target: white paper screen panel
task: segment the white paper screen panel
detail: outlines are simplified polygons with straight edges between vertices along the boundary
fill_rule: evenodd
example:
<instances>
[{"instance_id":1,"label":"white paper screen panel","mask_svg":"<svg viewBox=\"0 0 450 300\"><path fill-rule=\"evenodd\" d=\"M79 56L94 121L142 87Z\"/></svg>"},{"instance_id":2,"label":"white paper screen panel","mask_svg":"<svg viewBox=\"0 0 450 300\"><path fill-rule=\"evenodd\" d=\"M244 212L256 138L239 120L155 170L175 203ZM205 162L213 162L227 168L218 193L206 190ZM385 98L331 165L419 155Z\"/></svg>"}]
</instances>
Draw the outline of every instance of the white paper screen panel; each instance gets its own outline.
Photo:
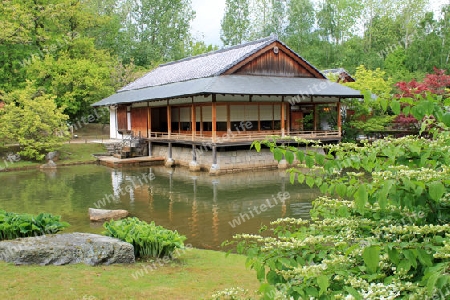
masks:
<instances>
[{"instance_id":1,"label":"white paper screen panel","mask_svg":"<svg viewBox=\"0 0 450 300\"><path fill-rule=\"evenodd\" d=\"M180 110L180 121L183 122L191 122L191 108L189 107L181 107Z\"/></svg>"},{"instance_id":2,"label":"white paper screen panel","mask_svg":"<svg viewBox=\"0 0 450 300\"><path fill-rule=\"evenodd\" d=\"M202 106L203 123L204 122L212 122L212 107L210 106Z\"/></svg>"},{"instance_id":3,"label":"white paper screen panel","mask_svg":"<svg viewBox=\"0 0 450 300\"><path fill-rule=\"evenodd\" d=\"M245 107L241 105L230 105L230 121L245 121Z\"/></svg>"},{"instance_id":4,"label":"white paper screen panel","mask_svg":"<svg viewBox=\"0 0 450 300\"><path fill-rule=\"evenodd\" d=\"M201 122L201 107L196 107L196 120L197 122Z\"/></svg>"},{"instance_id":5,"label":"white paper screen panel","mask_svg":"<svg viewBox=\"0 0 450 300\"><path fill-rule=\"evenodd\" d=\"M272 121L273 119L273 105L260 105L260 120L263 121Z\"/></svg>"},{"instance_id":6,"label":"white paper screen panel","mask_svg":"<svg viewBox=\"0 0 450 300\"><path fill-rule=\"evenodd\" d=\"M274 120L281 120L281 106L279 105L274 105Z\"/></svg>"},{"instance_id":7,"label":"white paper screen panel","mask_svg":"<svg viewBox=\"0 0 450 300\"><path fill-rule=\"evenodd\" d=\"M258 106L256 105L245 105L245 121L257 121L258 119Z\"/></svg>"},{"instance_id":8,"label":"white paper screen panel","mask_svg":"<svg viewBox=\"0 0 450 300\"><path fill-rule=\"evenodd\" d=\"M221 105L217 105L216 108L216 121L219 122L226 122L227 120L227 106Z\"/></svg>"}]
</instances>

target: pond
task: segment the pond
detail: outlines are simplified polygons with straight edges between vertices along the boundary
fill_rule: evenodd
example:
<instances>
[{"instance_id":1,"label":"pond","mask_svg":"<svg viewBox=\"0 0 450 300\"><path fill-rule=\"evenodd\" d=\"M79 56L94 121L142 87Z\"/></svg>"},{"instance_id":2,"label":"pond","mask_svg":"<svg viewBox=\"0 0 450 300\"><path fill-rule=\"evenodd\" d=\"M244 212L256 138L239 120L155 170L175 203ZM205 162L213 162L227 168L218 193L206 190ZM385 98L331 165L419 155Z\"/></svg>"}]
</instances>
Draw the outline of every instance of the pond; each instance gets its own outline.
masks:
<instances>
[{"instance_id":1,"label":"pond","mask_svg":"<svg viewBox=\"0 0 450 300\"><path fill-rule=\"evenodd\" d=\"M310 202L320 193L303 185L291 185L285 171L276 170L230 174L216 177L203 173L191 173L185 168L144 167L121 169L113 169L96 165L84 165L80 166L63 167L53 171L44 171L38 170L0 173L1 190L0 197L0 208L12 212L37 214L41 212L46 212L62 216L62 220L69 222L71 226L64 232L84 232L99 233L103 231L102 224L90 223L87 208L126 209L130 214L148 222L153 221L157 224L179 232L187 236L187 243L199 248L208 249L220 249L220 244L225 240L230 240L235 233L257 233L261 225L268 225L270 221L283 217L309 218Z\"/></svg>"}]
</instances>

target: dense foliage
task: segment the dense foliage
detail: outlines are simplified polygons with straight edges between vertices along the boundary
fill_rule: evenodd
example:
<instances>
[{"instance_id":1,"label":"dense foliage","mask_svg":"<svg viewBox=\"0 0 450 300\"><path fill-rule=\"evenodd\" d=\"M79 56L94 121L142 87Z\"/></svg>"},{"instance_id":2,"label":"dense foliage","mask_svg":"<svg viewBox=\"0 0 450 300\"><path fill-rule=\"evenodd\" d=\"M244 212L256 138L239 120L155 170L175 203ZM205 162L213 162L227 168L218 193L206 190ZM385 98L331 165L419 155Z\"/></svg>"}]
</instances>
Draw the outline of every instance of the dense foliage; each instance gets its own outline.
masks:
<instances>
[{"instance_id":1,"label":"dense foliage","mask_svg":"<svg viewBox=\"0 0 450 300\"><path fill-rule=\"evenodd\" d=\"M187 238L176 231L172 231L156 225L153 221L149 224L136 218L129 218L121 220L106 222L104 225L105 230L104 235L116 238L132 244L134 247L135 257L151 257L155 258L172 257L175 250L184 248L184 240Z\"/></svg>"},{"instance_id":2,"label":"dense foliage","mask_svg":"<svg viewBox=\"0 0 450 300\"><path fill-rule=\"evenodd\" d=\"M0 240L9 240L18 238L39 236L47 234L54 234L69 226L68 222L60 222L60 216L54 216L50 214L42 213L36 216L28 214L17 214L0 210Z\"/></svg>"},{"instance_id":3,"label":"dense foliage","mask_svg":"<svg viewBox=\"0 0 450 300\"><path fill-rule=\"evenodd\" d=\"M237 236L239 252L247 254L249 266L255 269L262 284L261 289L265 299L350 299L447 299L450 295L450 203L450 121L447 109L450 103L435 95L402 107L416 116L423 115L422 137L413 136L397 139L381 139L371 144L357 145L352 143L326 146L327 155L315 151L306 152L293 146L278 146L269 140L263 143L271 148L277 160L284 158L292 164L295 160L303 169L294 168L290 170L291 181L319 187L324 196L315 200L310 220L294 219L281 219L271 223L272 237L266 237L242 234ZM401 103L393 101L390 107L394 110L401 110ZM254 145L258 151L262 144L255 141Z\"/></svg>"},{"instance_id":4,"label":"dense foliage","mask_svg":"<svg viewBox=\"0 0 450 300\"><path fill-rule=\"evenodd\" d=\"M270 0L226 0L227 7L222 20L222 39L225 45L267 36L275 34L290 47L320 69L326 69L343 67L353 73L360 64L364 64L369 70L380 68L393 78L394 82L416 78L422 78L424 74L432 72L434 67L447 68L449 61L448 55L450 47L450 5L442 5L438 11L431 11L428 0L411 1L393 0L323 0L317 1L303 0L274 1ZM247 26L247 30L243 33L243 26ZM230 12L233 8L237 13Z\"/></svg>"},{"instance_id":5,"label":"dense foliage","mask_svg":"<svg viewBox=\"0 0 450 300\"><path fill-rule=\"evenodd\" d=\"M22 157L37 160L44 160L45 154L58 148L68 139L68 132L66 122L68 118L63 112L63 108L58 108L54 100L54 96L48 95L44 91L35 89L32 85L32 83L28 83L24 89L15 91L8 94L4 99L6 103L4 109L0 110L0 140L8 141L12 143L18 143L20 147L18 154Z\"/></svg>"}]
</instances>

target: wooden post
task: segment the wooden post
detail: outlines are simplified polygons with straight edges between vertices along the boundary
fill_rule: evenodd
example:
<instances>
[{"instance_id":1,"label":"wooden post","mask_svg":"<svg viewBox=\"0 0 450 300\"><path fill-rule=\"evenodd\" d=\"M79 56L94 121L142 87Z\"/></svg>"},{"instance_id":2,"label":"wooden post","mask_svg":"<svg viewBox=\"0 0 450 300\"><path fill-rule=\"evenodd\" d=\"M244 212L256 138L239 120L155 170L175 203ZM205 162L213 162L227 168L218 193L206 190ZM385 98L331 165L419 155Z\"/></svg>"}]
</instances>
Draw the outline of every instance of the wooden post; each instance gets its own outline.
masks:
<instances>
[{"instance_id":1,"label":"wooden post","mask_svg":"<svg viewBox=\"0 0 450 300\"><path fill-rule=\"evenodd\" d=\"M261 127L260 112L261 114L260 109L260 104L257 104L258 110L258 132L261 132Z\"/></svg>"},{"instance_id":2,"label":"wooden post","mask_svg":"<svg viewBox=\"0 0 450 300\"><path fill-rule=\"evenodd\" d=\"M200 136L203 136L203 107L201 106L199 106L200 110Z\"/></svg>"},{"instance_id":3,"label":"wooden post","mask_svg":"<svg viewBox=\"0 0 450 300\"><path fill-rule=\"evenodd\" d=\"M153 146L151 141L149 141L148 146L148 156L150 157L152 156Z\"/></svg>"},{"instance_id":4,"label":"wooden post","mask_svg":"<svg viewBox=\"0 0 450 300\"><path fill-rule=\"evenodd\" d=\"M196 140L195 139L196 133L196 108L194 104L192 104L191 107L191 125L192 137L192 141Z\"/></svg>"},{"instance_id":5,"label":"wooden post","mask_svg":"<svg viewBox=\"0 0 450 300\"><path fill-rule=\"evenodd\" d=\"M231 126L230 108L230 106L228 103L226 107L227 107L227 133L232 131Z\"/></svg>"},{"instance_id":6,"label":"wooden post","mask_svg":"<svg viewBox=\"0 0 450 300\"><path fill-rule=\"evenodd\" d=\"M340 98L339 101L337 103L337 121L338 133L340 137L342 134L342 120L341 111L341 107Z\"/></svg>"},{"instance_id":7,"label":"wooden post","mask_svg":"<svg viewBox=\"0 0 450 300\"><path fill-rule=\"evenodd\" d=\"M281 111L281 134L283 138L285 135L285 116L286 112L285 109L284 96L282 96Z\"/></svg>"},{"instance_id":8,"label":"wooden post","mask_svg":"<svg viewBox=\"0 0 450 300\"><path fill-rule=\"evenodd\" d=\"M291 106L288 102L286 105L287 105L287 114L286 112L287 118L287 135L291 135L290 134L291 127L290 129L291 123Z\"/></svg>"},{"instance_id":9,"label":"wooden post","mask_svg":"<svg viewBox=\"0 0 450 300\"><path fill-rule=\"evenodd\" d=\"M314 131L317 131L318 125L317 127L318 123L317 125L318 119L318 111L317 106L318 105L314 104L313 113L313 119Z\"/></svg>"},{"instance_id":10,"label":"wooden post","mask_svg":"<svg viewBox=\"0 0 450 300\"><path fill-rule=\"evenodd\" d=\"M171 107L168 102L167 109L167 119L168 135L169 140L171 137L171 130L172 132L171 123Z\"/></svg>"},{"instance_id":11,"label":"wooden post","mask_svg":"<svg viewBox=\"0 0 450 300\"><path fill-rule=\"evenodd\" d=\"M216 141L216 123L217 119L216 112L216 96L214 93L212 96L212 142L215 143Z\"/></svg>"},{"instance_id":12,"label":"wooden post","mask_svg":"<svg viewBox=\"0 0 450 300\"><path fill-rule=\"evenodd\" d=\"M148 128L147 133L147 137L150 138L151 136L151 130L152 132L151 126L152 122L151 124L151 107L148 107L148 115L147 130Z\"/></svg>"}]
</instances>

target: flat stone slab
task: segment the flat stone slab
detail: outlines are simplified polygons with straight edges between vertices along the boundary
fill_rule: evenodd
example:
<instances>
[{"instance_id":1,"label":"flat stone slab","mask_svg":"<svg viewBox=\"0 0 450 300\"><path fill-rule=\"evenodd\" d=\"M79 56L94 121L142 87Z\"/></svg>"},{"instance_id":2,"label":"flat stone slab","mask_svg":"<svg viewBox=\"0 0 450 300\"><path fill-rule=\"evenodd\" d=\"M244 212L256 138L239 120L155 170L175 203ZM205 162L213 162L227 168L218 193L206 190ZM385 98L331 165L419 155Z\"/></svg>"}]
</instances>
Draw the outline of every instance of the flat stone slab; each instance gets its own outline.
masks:
<instances>
[{"instance_id":1,"label":"flat stone slab","mask_svg":"<svg viewBox=\"0 0 450 300\"><path fill-rule=\"evenodd\" d=\"M95 222L100 222L113 220L117 220L125 218L130 214L127 210L109 210L99 209L89 208L89 213L90 221Z\"/></svg>"},{"instance_id":2,"label":"flat stone slab","mask_svg":"<svg viewBox=\"0 0 450 300\"><path fill-rule=\"evenodd\" d=\"M0 242L0 260L17 265L62 265L82 263L93 266L100 265L123 264L135 263L134 251L134 247L130 244L117 239L100 235L83 233L71 233L69 234L59 234L33 237L4 241Z\"/></svg>"}]
</instances>

